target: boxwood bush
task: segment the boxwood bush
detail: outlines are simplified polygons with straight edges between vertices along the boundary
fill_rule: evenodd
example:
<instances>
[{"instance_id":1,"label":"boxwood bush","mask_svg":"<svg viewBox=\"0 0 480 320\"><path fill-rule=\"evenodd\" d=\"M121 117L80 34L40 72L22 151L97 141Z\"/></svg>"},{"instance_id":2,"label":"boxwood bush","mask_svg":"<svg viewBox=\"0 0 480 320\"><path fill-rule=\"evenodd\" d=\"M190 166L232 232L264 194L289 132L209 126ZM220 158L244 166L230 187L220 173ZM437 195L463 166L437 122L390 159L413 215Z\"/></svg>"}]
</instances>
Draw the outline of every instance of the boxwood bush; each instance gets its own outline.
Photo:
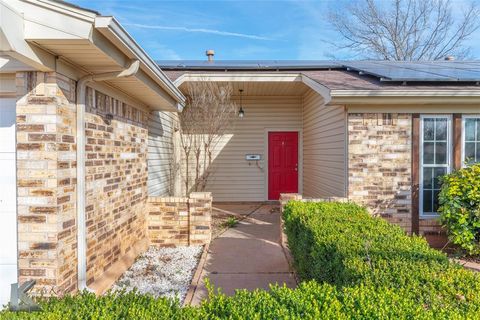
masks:
<instances>
[{"instance_id":1,"label":"boxwood bush","mask_svg":"<svg viewBox=\"0 0 480 320\"><path fill-rule=\"evenodd\" d=\"M383 219L370 216L364 208L350 203L316 203L290 202L285 208L283 215L288 242L299 276L304 280L313 279L321 283L328 283L342 289L344 293L360 287L366 292L394 292L400 294L405 302L411 301L428 309L443 308L449 312L472 314L479 312L476 317L480 317L480 276L454 263L451 263L445 254L431 248L423 238L416 236L409 236L399 227L391 224Z\"/></svg>"},{"instance_id":2,"label":"boxwood bush","mask_svg":"<svg viewBox=\"0 0 480 320\"><path fill-rule=\"evenodd\" d=\"M364 209L353 204L337 203L313 203L291 202L285 208L284 215L285 227L289 243L299 274L304 281L295 289L273 286L270 291L258 290L253 291L239 290L234 296L228 297L213 288L209 288L209 299L197 307L181 307L177 301L165 299L156 299L151 296L132 293L113 293L97 298L92 293L82 293L72 297L52 298L41 302L42 311L34 313L14 313L6 311L0 312L0 319L210 319L478 319L480 314L480 276L449 262L445 255L430 248L424 240L418 237L408 237L401 229L382 220L370 217Z\"/></svg>"},{"instance_id":3,"label":"boxwood bush","mask_svg":"<svg viewBox=\"0 0 480 320\"><path fill-rule=\"evenodd\" d=\"M480 164L473 164L442 177L442 188L439 196L441 219L443 224L446 228L450 241L459 246L468 254L473 255L480 255Z\"/></svg>"}]
</instances>

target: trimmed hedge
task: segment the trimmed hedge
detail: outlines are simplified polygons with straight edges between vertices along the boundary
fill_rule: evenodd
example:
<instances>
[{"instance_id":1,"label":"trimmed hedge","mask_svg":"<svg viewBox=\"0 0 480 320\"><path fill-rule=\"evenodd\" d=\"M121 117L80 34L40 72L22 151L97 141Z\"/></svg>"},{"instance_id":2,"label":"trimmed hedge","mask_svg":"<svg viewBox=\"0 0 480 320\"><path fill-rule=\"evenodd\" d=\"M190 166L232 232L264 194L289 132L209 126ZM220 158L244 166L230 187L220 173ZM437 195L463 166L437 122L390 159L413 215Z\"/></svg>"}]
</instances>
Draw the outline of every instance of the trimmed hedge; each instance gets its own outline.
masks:
<instances>
[{"instance_id":1,"label":"trimmed hedge","mask_svg":"<svg viewBox=\"0 0 480 320\"><path fill-rule=\"evenodd\" d=\"M108 320L121 319L171 319L175 320L232 319L420 319L475 319L476 314L474 309L467 311L446 306L434 309L421 304L407 297L403 290L397 291L386 288L376 289L370 286L361 285L348 288L339 289L327 283L320 284L314 280L301 283L296 289L273 286L269 292L262 290L249 291L240 289L233 297L228 297L218 292L210 296L210 300L197 307L180 307L178 302L167 299L156 299L151 296L132 293L110 294L97 298L94 294L84 292L73 297L53 298L42 302L42 312L0 312L0 319L37 319L56 320L73 319L77 320L90 319Z\"/></svg>"},{"instance_id":2,"label":"trimmed hedge","mask_svg":"<svg viewBox=\"0 0 480 320\"><path fill-rule=\"evenodd\" d=\"M450 262L445 254L431 248L423 238L416 236L407 236L401 228L391 224L383 219L370 216L365 209L354 204L330 203L290 202L285 208L283 217L289 246L293 256L299 276L304 280L314 280L331 284L348 291L360 286L365 292L390 291L401 294L402 299L422 306L426 309L442 308L449 315L475 315L480 318L480 276L458 265Z\"/></svg>"},{"instance_id":3,"label":"trimmed hedge","mask_svg":"<svg viewBox=\"0 0 480 320\"><path fill-rule=\"evenodd\" d=\"M22 313L0 312L0 319L230 319L478 319L480 314L480 279L477 275L449 262L445 255L430 248L422 238L406 236L401 229L382 220L369 216L364 209L352 204L291 202L285 207L284 218L290 247L295 259L299 274L305 280L295 289L273 286L269 292L263 290L247 291L242 289L230 298L210 288L209 299L197 307L181 307L177 301L166 299L156 299L150 296L133 293L108 294L98 298L89 293L82 293L73 297L53 298L42 302L42 311L37 313Z\"/></svg>"}]
</instances>

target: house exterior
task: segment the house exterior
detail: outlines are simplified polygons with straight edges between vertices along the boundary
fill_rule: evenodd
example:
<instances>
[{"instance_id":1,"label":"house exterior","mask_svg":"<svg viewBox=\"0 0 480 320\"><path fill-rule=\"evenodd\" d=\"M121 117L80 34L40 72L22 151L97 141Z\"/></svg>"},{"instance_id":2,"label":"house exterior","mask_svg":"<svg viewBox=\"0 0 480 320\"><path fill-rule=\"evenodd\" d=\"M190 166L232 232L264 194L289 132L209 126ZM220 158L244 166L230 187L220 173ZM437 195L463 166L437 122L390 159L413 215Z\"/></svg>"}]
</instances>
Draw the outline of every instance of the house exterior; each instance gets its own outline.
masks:
<instances>
[{"instance_id":1,"label":"house exterior","mask_svg":"<svg viewBox=\"0 0 480 320\"><path fill-rule=\"evenodd\" d=\"M0 5L0 167L0 243L0 305L10 300L10 284L35 278L38 291L48 295L75 291L92 284L125 256L136 255L146 247L147 163L150 119L168 112L177 112L182 109L184 97L153 61L113 17L105 17L95 12L58 1L38 0L27 1L1 0Z\"/></svg>"},{"instance_id":2,"label":"house exterior","mask_svg":"<svg viewBox=\"0 0 480 320\"><path fill-rule=\"evenodd\" d=\"M185 105L186 84L201 81L209 81L233 87L234 99L245 112L222 138L215 153L213 176L207 187L215 201L277 201L280 193L300 193L305 198L345 198L366 205L370 210L403 227L406 231L428 235L441 233L435 211L438 176L461 166L465 158L480 161L480 75L478 62L462 63L454 61L431 63L434 72L420 72L407 80L385 77L371 70L386 67L379 62L357 63L316 61L310 62L194 61L153 61L116 20L93 11L53 0L0 0L0 168L0 303L8 302L11 283L35 279L37 292L59 295L87 288L95 289L106 276L115 279L120 262L126 268L149 244L168 245L203 243L208 240L210 194L196 194L189 197L170 197L189 190L181 190L178 176L172 173L171 164L178 155L179 113ZM387 67L405 72L426 67L392 63ZM458 79L441 75L453 67L464 71Z\"/></svg>"},{"instance_id":3,"label":"house exterior","mask_svg":"<svg viewBox=\"0 0 480 320\"><path fill-rule=\"evenodd\" d=\"M333 61L159 61L160 67L184 93L186 84L201 81L209 81L231 86L238 104L241 89L244 117L238 120L217 151L213 176L207 189L212 192L215 201L258 201L277 200L280 193L300 193L305 198L344 198L367 206L373 214L377 214L400 226L407 232L424 234L433 241L440 240L443 233L438 221L437 208L440 176L464 165L465 161L480 161L480 85L480 62L441 61L435 62ZM258 160L248 160L245 155L256 155Z\"/></svg>"}]
</instances>

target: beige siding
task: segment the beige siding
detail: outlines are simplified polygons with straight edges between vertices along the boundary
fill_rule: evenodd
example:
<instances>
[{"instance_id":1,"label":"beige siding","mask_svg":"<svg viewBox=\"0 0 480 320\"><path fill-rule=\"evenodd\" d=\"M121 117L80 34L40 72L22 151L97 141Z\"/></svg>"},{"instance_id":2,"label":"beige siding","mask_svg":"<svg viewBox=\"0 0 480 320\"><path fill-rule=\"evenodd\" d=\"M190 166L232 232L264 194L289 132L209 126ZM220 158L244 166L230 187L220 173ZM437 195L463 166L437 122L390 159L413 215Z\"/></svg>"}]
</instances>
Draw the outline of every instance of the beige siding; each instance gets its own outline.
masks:
<instances>
[{"instance_id":1,"label":"beige siding","mask_svg":"<svg viewBox=\"0 0 480 320\"><path fill-rule=\"evenodd\" d=\"M303 194L307 197L325 197L336 196L341 197L346 196L345 192L346 188L345 151L345 119L346 113L343 106L325 106L321 97L316 93L311 91L304 96L303 121Z\"/></svg>"},{"instance_id":2,"label":"beige siding","mask_svg":"<svg viewBox=\"0 0 480 320\"><path fill-rule=\"evenodd\" d=\"M0 95L14 95L16 92L16 90L15 73L10 73L12 74L0 74Z\"/></svg>"},{"instance_id":3,"label":"beige siding","mask_svg":"<svg viewBox=\"0 0 480 320\"><path fill-rule=\"evenodd\" d=\"M160 112L156 111L150 113L149 122L148 147L148 192L150 196L161 196L172 195L173 191L172 171L172 163L174 163L174 152L173 137L175 124L178 117L176 113L170 112Z\"/></svg>"},{"instance_id":4,"label":"beige siding","mask_svg":"<svg viewBox=\"0 0 480 320\"><path fill-rule=\"evenodd\" d=\"M212 192L214 201L264 201L267 197L266 177L267 169L266 154L267 150L266 135L267 129L277 130L296 129L302 130L302 97L263 97L245 97L243 105L246 117L236 120L234 126L221 143L216 157L213 164L213 176L206 190ZM259 169L253 161L250 163L244 159L246 154L260 154L262 158Z\"/></svg>"}]
</instances>

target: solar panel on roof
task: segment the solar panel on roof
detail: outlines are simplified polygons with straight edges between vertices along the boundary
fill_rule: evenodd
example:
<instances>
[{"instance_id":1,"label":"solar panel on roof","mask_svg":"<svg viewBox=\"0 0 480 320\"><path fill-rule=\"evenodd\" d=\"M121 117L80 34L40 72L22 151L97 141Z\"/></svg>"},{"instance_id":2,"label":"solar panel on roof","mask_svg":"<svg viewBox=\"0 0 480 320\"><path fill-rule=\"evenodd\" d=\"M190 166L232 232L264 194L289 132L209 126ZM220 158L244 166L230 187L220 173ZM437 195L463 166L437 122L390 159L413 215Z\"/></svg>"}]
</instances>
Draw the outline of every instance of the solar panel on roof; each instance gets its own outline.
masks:
<instances>
[{"instance_id":1,"label":"solar panel on roof","mask_svg":"<svg viewBox=\"0 0 480 320\"><path fill-rule=\"evenodd\" d=\"M213 61L199 60L184 60L182 61L157 61L161 68L173 70L267 70L275 71L290 70L313 70L340 69L354 71L376 77L383 81L421 82L432 81L440 81L444 82L461 81L480 82L480 61L476 60L472 61L417 61L413 62L401 61L373 61L368 60L360 61L293 60L217 60Z\"/></svg>"},{"instance_id":2,"label":"solar panel on roof","mask_svg":"<svg viewBox=\"0 0 480 320\"><path fill-rule=\"evenodd\" d=\"M414 69L421 71L433 73L438 74L444 76L452 77L460 81L480 81L480 68L475 69L467 66L454 65L440 64L411 63L406 66Z\"/></svg>"},{"instance_id":3,"label":"solar panel on roof","mask_svg":"<svg viewBox=\"0 0 480 320\"><path fill-rule=\"evenodd\" d=\"M341 63L331 61L311 60L300 61L298 60L261 60L257 61L243 60L216 60L212 61L198 60L187 60L183 61L157 61L160 67L166 69L213 69L211 70L220 69L268 69L272 70L283 69L321 69L338 68L343 67Z\"/></svg>"},{"instance_id":4,"label":"solar panel on roof","mask_svg":"<svg viewBox=\"0 0 480 320\"><path fill-rule=\"evenodd\" d=\"M466 70L476 72L480 72L480 64L476 65L463 62L444 61L441 61L437 62L411 62L409 63L415 66L425 66L435 68L443 68L459 70Z\"/></svg>"},{"instance_id":5,"label":"solar panel on roof","mask_svg":"<svg viewBox=\"0 0 480 320\"><path fill-rule=\"evenodd\" d=\"M369 62L352 62L347 65L348 68L353 69L362 73L368 74L379 77L382 81L451 81L456 79L451 77L434 73L402 67L397 64Z\"/></svg>"}]
</instances>

